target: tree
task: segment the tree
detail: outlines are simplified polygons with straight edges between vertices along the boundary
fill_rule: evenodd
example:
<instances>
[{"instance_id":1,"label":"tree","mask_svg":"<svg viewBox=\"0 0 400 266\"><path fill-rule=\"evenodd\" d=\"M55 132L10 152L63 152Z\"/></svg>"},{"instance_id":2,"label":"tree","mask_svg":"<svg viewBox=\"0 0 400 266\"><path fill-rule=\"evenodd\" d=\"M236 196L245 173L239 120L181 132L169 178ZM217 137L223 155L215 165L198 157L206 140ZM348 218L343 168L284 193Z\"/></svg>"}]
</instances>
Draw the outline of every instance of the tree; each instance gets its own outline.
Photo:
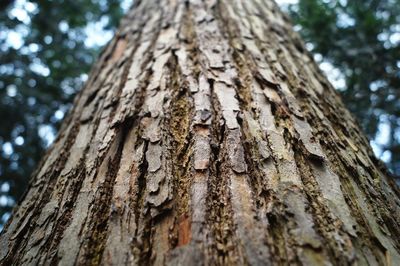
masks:
<instances>
[{"instance_id":1,"label":"tree","mask_svg":"<svg viewBox=\"0 0 400 266\"><path fill-rule=\"evenodd\" d=\"M149 1L138 1L124 19L115 37L96 63L84 88L77 97L72 110L64 122L57 139L46 155L31 182L29 190L5 227L0 239L0 264L129 264L181 265L196 264L302 264L309 265L334 264L343 265L352 264L395 265L400 262L399 247L399 193L382 164L375 158L367 141L334 90L313 61L287 19L272 1L199 1Z\"/></svg>"},{"instance_id":2,"label":"tree","mask_svg":"<svg viewBox=\"0 0 400 266\"><path fill-rule=\"evenodd\" d=\"M400 41L399 37L400 9L400 0L386 0L344 1L300 0L298 4L291 7L291 15L301 28L300 32L304 40L313 44L312 52L323 57L325 62L329 62L341 71L346 84L340 91L345 104L360 122L363 130L371 140L377 139L377 135L386 135L381 141L376 141L388 164L390 170L400 178L400 97L399 93L400 77ZM384 134L379 134L383 125L386 129Z\"/></svg>"}]
</instances>

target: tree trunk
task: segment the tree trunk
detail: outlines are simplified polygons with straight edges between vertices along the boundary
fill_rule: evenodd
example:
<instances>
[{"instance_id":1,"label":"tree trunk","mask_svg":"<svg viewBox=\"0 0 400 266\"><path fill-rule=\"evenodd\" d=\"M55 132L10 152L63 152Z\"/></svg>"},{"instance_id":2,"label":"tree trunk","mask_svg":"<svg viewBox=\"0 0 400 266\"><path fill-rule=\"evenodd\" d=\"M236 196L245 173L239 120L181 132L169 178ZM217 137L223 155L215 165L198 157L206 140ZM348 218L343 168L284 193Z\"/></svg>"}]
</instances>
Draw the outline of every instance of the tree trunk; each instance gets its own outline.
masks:
<instances>
[{"instance_id":1,"label":"tree trunk","mask_svg":"<svg viewBox=\"0 0 400 266\"><path fill-rule=\"evenodd\" d=\"M286 265L291 264L314 265L400 265L400 193L379 161L374 157L366 139L332 87L315 64L288 20L271 0L139 0L122 22L120 29L95 66L85 87L76 99L74 107L64 123L59 135L32 179L29 189L5 228L0 241L0 264L38 264L175 265Z\"/></svg>"}]
</instances>

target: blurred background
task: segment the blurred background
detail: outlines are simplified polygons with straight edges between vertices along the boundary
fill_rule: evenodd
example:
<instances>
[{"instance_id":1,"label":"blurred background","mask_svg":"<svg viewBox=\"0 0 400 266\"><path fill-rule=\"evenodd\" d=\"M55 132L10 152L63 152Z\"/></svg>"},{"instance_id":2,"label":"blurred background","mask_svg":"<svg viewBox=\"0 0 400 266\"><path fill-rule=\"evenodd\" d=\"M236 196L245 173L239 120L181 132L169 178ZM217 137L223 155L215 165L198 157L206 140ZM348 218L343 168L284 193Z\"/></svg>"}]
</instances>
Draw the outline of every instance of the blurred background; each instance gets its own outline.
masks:
<instances>
[{"instance_id":1,"label":"blurred background","mask_svg":"<svg viewBox=\"0 0 400 266\"><path fill-rule=\"evenodd\" d=\"M27 187L29 178L47 147L53 142L62 119L71 106L74 95L86 80L88 71L102 48L112 37L119 20L131 5L132 0L76 0L72 1L56 0L1 0L0 5L0 230L9 217L13 208ZM292 17L296 30L302 35L307 47L329 79L341 94L347 106L355 116L369 138L376 155L387 164L394 178L399 182L400 168L400 0L277 0L278 4Z\"/></svg>"}]
</instances>

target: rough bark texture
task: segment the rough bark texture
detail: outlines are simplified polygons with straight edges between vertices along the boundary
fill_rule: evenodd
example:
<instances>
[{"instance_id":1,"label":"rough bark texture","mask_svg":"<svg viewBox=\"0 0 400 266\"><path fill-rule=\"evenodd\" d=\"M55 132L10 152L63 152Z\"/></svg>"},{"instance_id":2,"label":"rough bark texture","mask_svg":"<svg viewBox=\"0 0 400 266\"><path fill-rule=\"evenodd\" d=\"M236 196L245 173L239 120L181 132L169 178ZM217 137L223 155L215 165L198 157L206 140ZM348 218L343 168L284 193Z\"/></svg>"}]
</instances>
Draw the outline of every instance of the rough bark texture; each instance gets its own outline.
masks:
<instances>
[{"instance_id":1,"label":"rough bark texture","mask_svg":"<svg viewBox=\"0 0 400 266\"><path fill-rule=\"evenodd\" d=\"M0 264L42 264L177 265L284 265L291 264L314 265L400 265L400 192L394 187L386 171L374 157L367 141L332 87L312 60L286 18L271 0L139 0L123 21L120 29L95 66L85 87L75 100L75 106L64 123L59 136L33 177L29 189L2 233L0 243Z\"/></svg>"}]
</instances>

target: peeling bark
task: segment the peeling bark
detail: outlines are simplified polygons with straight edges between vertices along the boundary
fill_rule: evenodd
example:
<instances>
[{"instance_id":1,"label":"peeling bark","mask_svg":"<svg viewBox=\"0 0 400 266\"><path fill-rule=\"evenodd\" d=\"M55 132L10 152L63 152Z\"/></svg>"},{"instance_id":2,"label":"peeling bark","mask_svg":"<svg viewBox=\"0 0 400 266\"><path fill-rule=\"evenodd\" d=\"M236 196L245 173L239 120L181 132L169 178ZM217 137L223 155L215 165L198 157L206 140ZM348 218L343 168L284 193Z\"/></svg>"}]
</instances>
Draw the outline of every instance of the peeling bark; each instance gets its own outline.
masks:
<instances>
[{"instance_id":1,"label":"peeling bark","mask_svg":"<svg viewBox=\"0 0 400 266\"><path fill-rule=\"evenodd\" d=\"M55 142L32 178L29 189L2 233L0 240L0 265L25 264L192 265L396 265L400 264L400 194L380 162L374 157L368 142L334 90L313 61L287 19L271 0L160 0L138 1L122 22L119 30L94 67L86 85L79 95Z\"/></svg>"}]
</instances>

